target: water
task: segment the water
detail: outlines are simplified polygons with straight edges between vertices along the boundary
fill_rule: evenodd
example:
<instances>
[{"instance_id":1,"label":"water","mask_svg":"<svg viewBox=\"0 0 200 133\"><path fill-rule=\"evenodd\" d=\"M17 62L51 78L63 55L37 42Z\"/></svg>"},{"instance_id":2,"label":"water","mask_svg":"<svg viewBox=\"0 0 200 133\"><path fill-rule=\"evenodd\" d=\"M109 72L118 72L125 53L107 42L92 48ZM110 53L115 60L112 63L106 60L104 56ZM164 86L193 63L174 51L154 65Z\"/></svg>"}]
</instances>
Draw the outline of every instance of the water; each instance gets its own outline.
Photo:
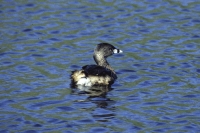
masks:
<instances>
[{"instance_id":1,"label":"water","mask_svg":"<svg viewBox=\"0 0 200 133\"><path fill-rule=\"evenodd\" d=\"M200 2L194 0L182 1L154 0L138 1L114 1L110 0L100 1L74 1L68 2L60 0L55 2L51 1L11 1L1 1L0 7L0 37L0 92L0 132L4 133L7 132L65 132L69 133L82 132L111 132L115 133L126 132L200 132L200 116L199 118L200 96L200 31L199 27L200 23ZM90 64L94 64L92 57L93 50L96 44L102 42L107 42L112 44L118 48L122 49L124 53L109 58L109 61L116 71L119 79L113 84L112 88L104 89L101 91L81 91L76 89L70 88L70 82L69 75L72 70L79 69L84 65Z\"/></svg>"}]
</instances>

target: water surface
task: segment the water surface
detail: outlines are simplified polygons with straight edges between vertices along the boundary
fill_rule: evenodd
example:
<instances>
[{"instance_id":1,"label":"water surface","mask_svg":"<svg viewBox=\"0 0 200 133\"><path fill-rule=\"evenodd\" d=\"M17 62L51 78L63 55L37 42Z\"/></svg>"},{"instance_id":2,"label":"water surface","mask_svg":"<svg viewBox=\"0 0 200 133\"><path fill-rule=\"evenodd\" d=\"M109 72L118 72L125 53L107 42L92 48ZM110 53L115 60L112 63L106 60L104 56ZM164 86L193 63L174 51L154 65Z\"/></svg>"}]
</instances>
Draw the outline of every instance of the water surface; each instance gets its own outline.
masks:
<instances>
[{"instance_id":1,"label":"water surface","mask_svg":"<svg viewBox=\"0 0 200 133\"><path fill-rule=\"evenodd\" d=\"M100 1L74 1L68 2L60 0L55 2L51 1L10 1L2 1L0 5L0 37L0 92L0 132L22 132L26 133L35 132L65 132L69 133L84 132L114 132L112 133L129 132L200 132L200 119L199 115L200 99L200 31L199 27L200 23L200 2L192 0L184 1L155 0L135 1L114 1L110 0ZM79 69L84 65L89 64L94 64L92 56L94 47L100 42L107 42L123 50L123 54L116 55L108 59L110 63L118 74L118 80L113 84L112 88L104 89L97 91L94 90L89 92L71 88L69 76L72 70Z\"/></svg>"}]
</instances>

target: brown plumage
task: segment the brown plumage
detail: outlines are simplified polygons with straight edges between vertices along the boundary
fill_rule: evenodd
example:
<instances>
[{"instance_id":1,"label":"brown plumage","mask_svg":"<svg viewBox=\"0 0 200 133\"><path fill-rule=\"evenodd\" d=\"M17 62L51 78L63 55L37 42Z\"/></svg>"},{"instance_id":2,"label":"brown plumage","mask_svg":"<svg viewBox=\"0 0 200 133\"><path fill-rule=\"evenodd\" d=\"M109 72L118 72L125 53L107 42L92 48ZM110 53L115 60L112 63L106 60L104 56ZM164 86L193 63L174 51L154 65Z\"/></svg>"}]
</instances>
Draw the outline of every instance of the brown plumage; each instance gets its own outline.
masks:
<instances>
[{"instance_id":1,"label":"brown plumage","mask_svg":"<svg viewBox=\"0 0 200 133\"><path fill-rule=\"evenodd\" d=\"M104 85L108 86L112 85L117 78L117 76L116 74L107 61L106 58L111 55L117 53L122 53L122 51L116 48L110 44L106 43L102 43L98 44L94 51L94 53L93 57L97 65L89 65L83 66L81 70L77 70L73 71L71 75L72 85L80 85L87 86Z\"/></svg>"}]
</instances>

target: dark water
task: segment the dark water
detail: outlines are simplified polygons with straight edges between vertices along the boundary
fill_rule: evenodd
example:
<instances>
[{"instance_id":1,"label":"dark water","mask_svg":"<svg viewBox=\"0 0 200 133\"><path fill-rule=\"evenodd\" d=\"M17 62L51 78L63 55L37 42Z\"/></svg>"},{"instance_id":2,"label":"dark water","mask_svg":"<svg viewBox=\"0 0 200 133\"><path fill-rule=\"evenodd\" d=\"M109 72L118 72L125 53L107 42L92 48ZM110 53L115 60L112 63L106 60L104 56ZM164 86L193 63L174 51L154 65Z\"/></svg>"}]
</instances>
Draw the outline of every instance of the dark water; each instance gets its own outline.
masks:
<instances>
[{"instance_id":1,"label":"dark water","mask_svg":"<svg viewBox=\"0 0 200 133\"><path fill-rule=\"evenodd\" d=\"M0 106L0 132L4 133L9 132L22 132L26 133L43 132L65 132L69 133L82 132L87 132L91 133L98 132L111 132L115 133L126 132L200 132L200 44L200 2L194 0L180 1L182 0L170 1L171 0L119 1L116 2L111 0L99 1L73 1L69 2L60 0L55 2L51 1L5 1L0 2ZM101 42L108 42L123 50L123 54L118 55L109 58L109 61L116 71L118 75L118 79L112 87L106 90L102 88L102 91L94 91L88 92L70 88L70 82L69 75L72 70L78 69L87 64L94 64L92 57L93 50L96 44Z\"/></svg>"}]
</instances>

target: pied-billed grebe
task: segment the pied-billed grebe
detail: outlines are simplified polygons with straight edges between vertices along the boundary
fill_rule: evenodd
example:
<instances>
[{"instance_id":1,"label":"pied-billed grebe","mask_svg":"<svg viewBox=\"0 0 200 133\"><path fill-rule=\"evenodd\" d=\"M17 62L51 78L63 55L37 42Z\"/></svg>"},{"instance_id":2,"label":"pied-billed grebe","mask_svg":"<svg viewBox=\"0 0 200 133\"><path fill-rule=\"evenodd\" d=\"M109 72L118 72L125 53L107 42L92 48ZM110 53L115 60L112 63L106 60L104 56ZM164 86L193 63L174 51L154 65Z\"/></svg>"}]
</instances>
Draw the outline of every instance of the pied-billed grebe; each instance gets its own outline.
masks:
<instances>
[{"instance_id":1,"label":"pied-billed grebe","mask_svg":"<svg viewBox=\"0 0 200 133\"><path fill-rule=\"evenodd\" d=\"M81 70L77 70L73 71L71 75L72 83L74 85L92 86L99 85L104 85L108 86L112 85L117 78L117 76L116 74L109 64L106 59L107 57L112 55L116 53L122 53L122 50L120 50L116 48L112 45L107 43L101 43L99 44L98 44L94 51L94 53L93 57L97 65L89 65L83 66Z\"/></svg>"}]
</instances>

